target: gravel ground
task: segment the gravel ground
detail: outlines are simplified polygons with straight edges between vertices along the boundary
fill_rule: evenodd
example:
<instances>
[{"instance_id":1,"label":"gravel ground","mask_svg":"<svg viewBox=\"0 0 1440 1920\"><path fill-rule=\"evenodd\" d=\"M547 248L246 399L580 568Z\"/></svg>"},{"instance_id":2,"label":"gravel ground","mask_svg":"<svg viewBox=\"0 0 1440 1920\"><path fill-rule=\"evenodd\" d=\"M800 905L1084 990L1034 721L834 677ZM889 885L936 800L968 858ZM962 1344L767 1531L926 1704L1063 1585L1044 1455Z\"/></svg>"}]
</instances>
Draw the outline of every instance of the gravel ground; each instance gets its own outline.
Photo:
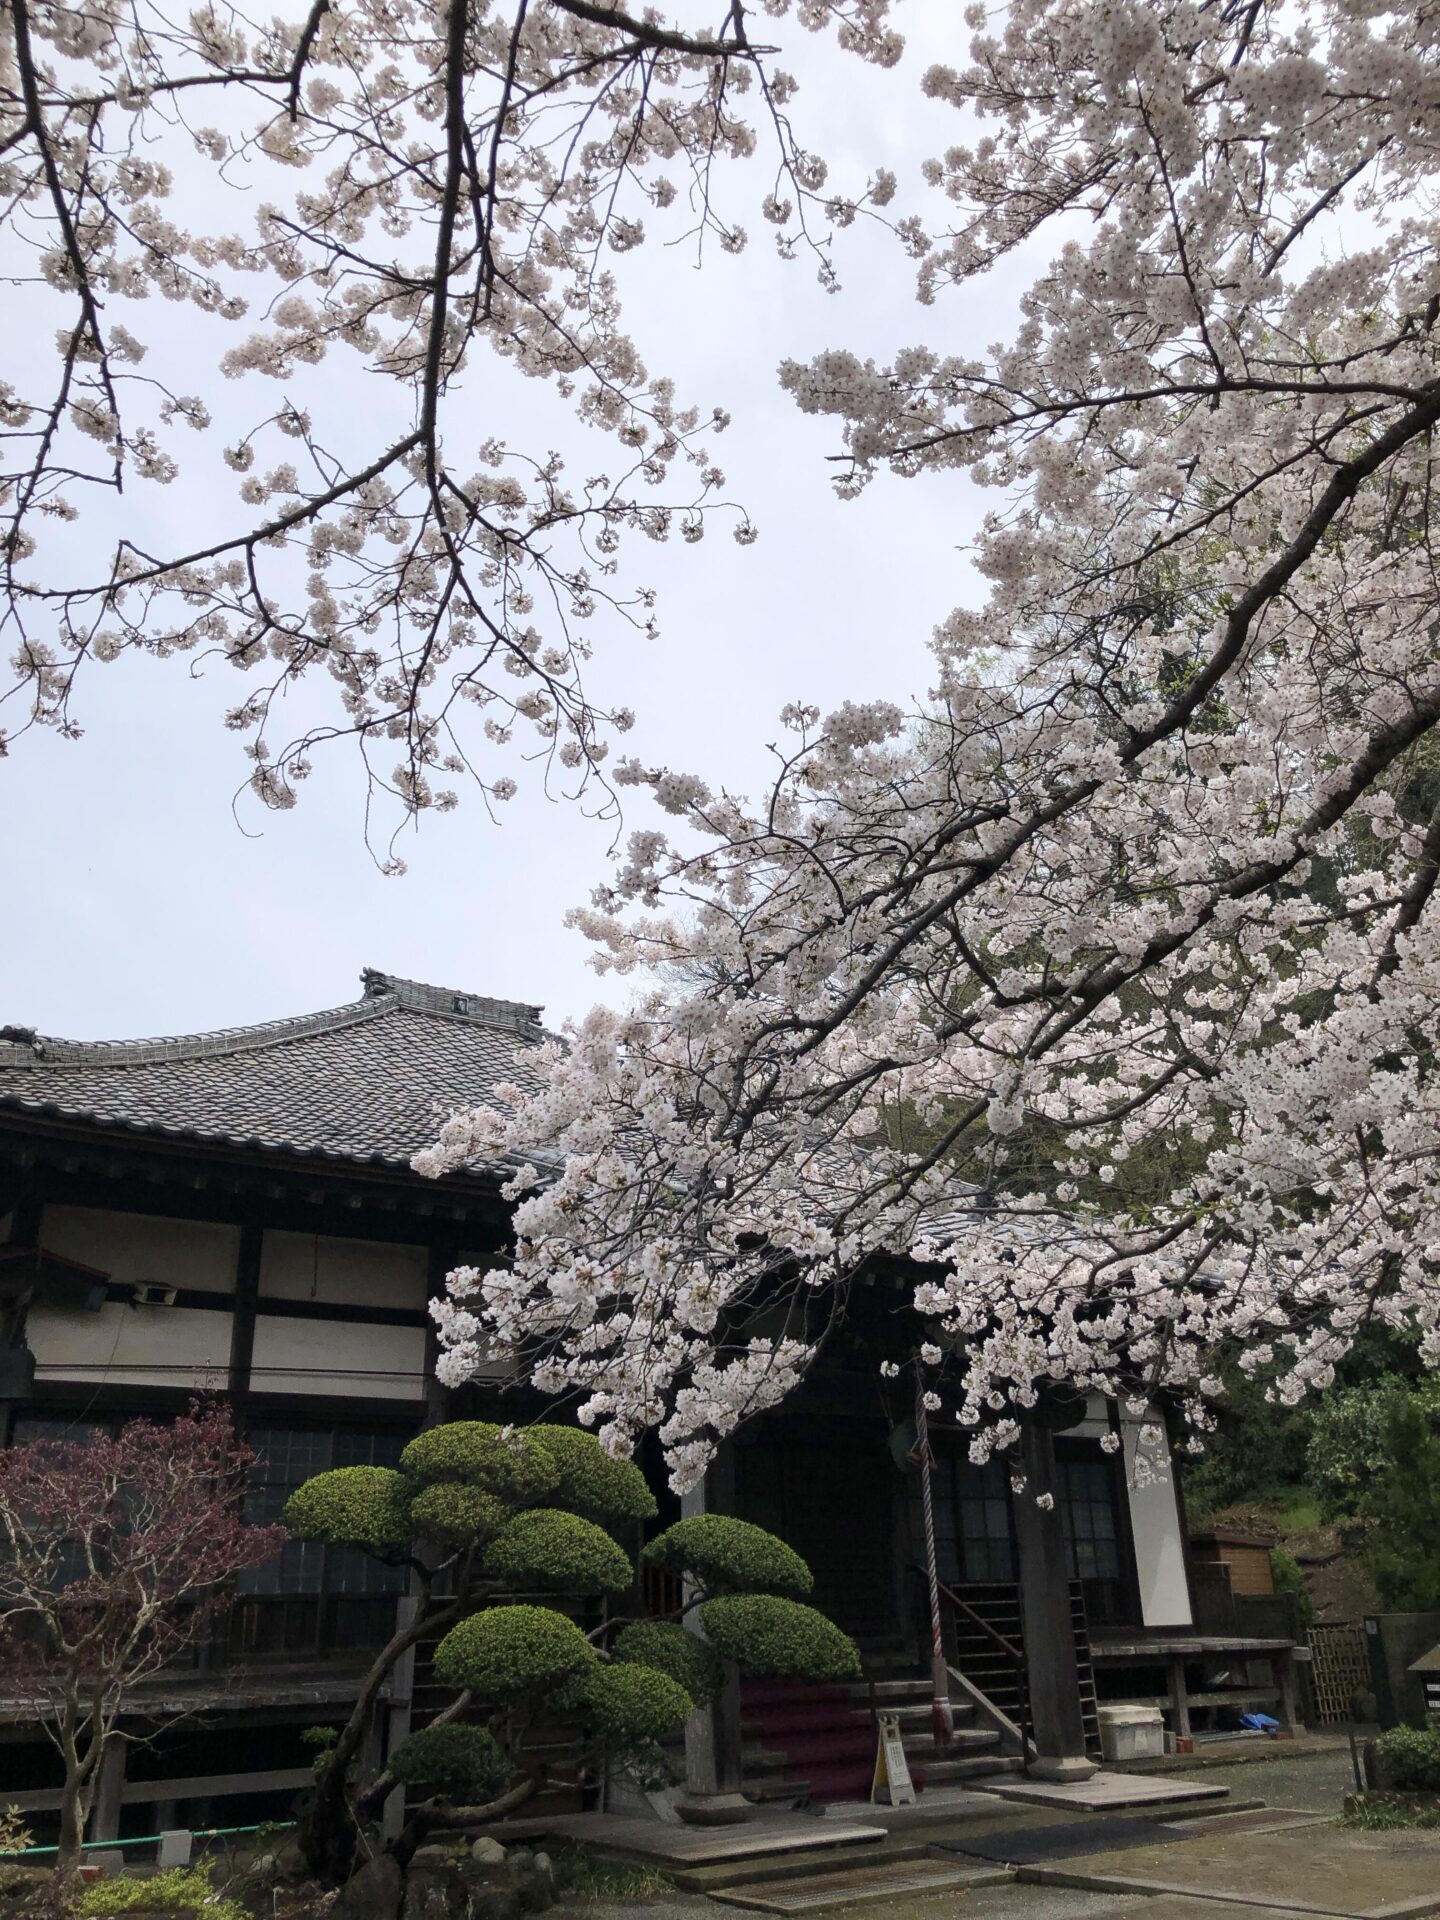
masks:
<instances>
[{"instance_id":1,"label":"gravel ground","mask_svg":"<svg viewBox=\"0 0 1440 1920\"><path fill-rule=\"evenodd\" d=\"M1272 1757L1232 1764L1208 1765L1194 1775L1200 1781L1227 1785L1234 1799L1262 1799L1268 1806L1340 1813L1344 1794L1354 1791L1354 1778L1348 1745L1338 1745L1323 1751L1285 1755L1283 1747Z\"/></svg>"}]
</instances>

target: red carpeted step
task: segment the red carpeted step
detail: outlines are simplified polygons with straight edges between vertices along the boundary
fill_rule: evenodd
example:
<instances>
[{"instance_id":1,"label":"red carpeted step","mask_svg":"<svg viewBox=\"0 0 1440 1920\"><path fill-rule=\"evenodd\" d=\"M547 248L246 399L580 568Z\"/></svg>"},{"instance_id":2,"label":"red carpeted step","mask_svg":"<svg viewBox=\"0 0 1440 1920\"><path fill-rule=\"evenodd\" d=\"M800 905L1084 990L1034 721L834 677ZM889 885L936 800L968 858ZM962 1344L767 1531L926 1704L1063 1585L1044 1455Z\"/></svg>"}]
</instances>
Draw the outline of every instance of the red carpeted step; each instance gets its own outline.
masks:
<instances>
[{"instance_id":1,"label":"red carpeted step","mask_svg":"<svg viewBox=\"0 0 1440 1920\"><path fill-rule=\"evenodd\" d=\"M740 1690L741 1709L747 1711L753 1707L772 1707L780 1709L790 1706L842 1705L848 1708L852 1706L849 1691L845 1686L823 1686L793 1681L743 1681Z\"/></svg>"},{"instance_id":2,"label":"red carpeted step","mask_svg":"<svg viewBox=\"0 0 1440 1920\"><path fill-rule=\"evenodd\" d=\"M819 1733L772 1738L766 1734L762 1742L768 1749L782 1751L790 1768L800 1769L810 1778L813 1766L850 1760L867 1765L873 1765L876 1743L872 1729L861 1726L854 1729L832 1729Z\"/></svg>"},{"instance_id":3,"label":"red carpeted step","mask_svg":"<svg viewBox=\"0 0 1440 1920\"><path fill-rule=\"evenodd\" d=\"M766 1736L784 1734L800 1734L853 1724L859 1724L871 1728L869 1716L857 1717L840 1705L795 1705L742 1708L742 1726L763 1730Z\"/></svg>"}]
</instances>

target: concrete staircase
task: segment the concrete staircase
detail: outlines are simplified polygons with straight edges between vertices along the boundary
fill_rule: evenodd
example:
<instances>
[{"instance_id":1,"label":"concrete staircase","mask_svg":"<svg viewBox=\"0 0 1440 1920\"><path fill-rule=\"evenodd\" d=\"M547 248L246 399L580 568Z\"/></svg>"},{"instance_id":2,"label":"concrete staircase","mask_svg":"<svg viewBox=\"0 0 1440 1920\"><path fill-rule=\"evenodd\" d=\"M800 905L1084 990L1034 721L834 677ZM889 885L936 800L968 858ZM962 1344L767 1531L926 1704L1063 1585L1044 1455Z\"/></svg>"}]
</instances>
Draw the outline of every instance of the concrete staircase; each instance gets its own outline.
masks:
<instances>
[{"instance_id":1,"label":"concrete staircase","mask_svg":"<svg viewBox=\"0 0 1440 1920\"><path fill-rule=\"evenodd\" d=\"M868 1799L871 1790L878 1733L871 1709L898 1715L908 1763L917 1789L961 1783L1017 1769L1019 1758L1002 1753L1000 1734L976 1722L976 1708L964 1702L954 1703L955 1735L947 1750L940 1750L933 1740L930 1680L910 1674L881 1677L868 1684L822 1687L799 1683L746 1682L741 1691L743 1790L751 1800L784 1806Z\"/></svg>"}]
</instances>

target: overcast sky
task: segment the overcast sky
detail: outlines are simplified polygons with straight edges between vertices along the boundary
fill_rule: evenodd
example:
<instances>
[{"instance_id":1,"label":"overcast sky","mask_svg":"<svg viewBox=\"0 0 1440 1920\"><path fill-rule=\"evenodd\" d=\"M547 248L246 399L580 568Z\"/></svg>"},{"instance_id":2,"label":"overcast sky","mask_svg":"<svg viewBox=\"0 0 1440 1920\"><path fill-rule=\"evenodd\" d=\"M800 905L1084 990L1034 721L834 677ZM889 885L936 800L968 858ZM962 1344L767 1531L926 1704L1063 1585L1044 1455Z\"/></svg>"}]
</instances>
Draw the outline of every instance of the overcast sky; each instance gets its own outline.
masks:
<instances>
[{"instance_id":1,"label":"overcast sky","mask_svg":"<svg viewBox=\"0 0 1440 1920\"><path fill-rule=\"evenodd\" d=\"M245 766L218 718L240 687L229 670L192 681L185 661L130 660L93 670L81 696L82 740L27 735L0 766L5 937L0 942L0 1018L76 1039L198 1031L334 1006L356 996L361 966L544 1005L552 1022L580 1012L602 989L562 915L602 874L614 829L523 784L497 827L472 800L406 839L407 876L382 878L362 843L362 787L345 748L321 758L296 810L281 816L231 806ZM697 547L627 546L622 578L658 588L662 638L653 644L617 635L591 666L590 689L603 704L630 703L640 718L628 750L744 791L756 788L786 700L910 699L928 687L927 637L953 605L980 596L965 553L983 504L963 480L880 481L856 504L834 499L825 460L839 445L835 424L801 417L776 384L777 363L838 345L879 358L920 339L947 351L979 352L1005 327L1015 282L924 310L913 301L913 268L888 235L861 227L839 237L840 294L823 293L809 264L777 262L757 212L759 180L725 194L752 234L739 260L714 254L699 273L683 259L637 257L627 317L653 371L672 373L683 396L733 414L717 455L761 535L748 549L718 530ZM913 184L921 161L961 133L953 111L921 100L918 75L937 57L960 63L964 36L956 0L907 0L897 17L911 44L899 70L878 75L784 27L787 65L801 77L796 132L830 159L837 185L885 164ZM568 447L589 472L595 444L577 427ZM316 379L356 380L355 361L330 360ZM477 441L493 428L478 397L471 399Z\"/></svg>"}]
</instances>

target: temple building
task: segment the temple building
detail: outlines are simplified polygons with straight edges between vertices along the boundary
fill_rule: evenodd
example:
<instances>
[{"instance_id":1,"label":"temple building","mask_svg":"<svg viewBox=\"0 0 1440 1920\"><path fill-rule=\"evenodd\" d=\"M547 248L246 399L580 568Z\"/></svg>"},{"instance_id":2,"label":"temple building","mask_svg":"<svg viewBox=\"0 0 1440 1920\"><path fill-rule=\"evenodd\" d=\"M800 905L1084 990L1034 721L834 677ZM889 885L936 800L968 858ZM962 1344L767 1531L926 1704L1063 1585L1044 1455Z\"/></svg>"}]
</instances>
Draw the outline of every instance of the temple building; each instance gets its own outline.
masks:
<instances>
[{"instance_id":1,"label":"temple building","mask_svg":"<svg viewBox=\"0 0 1440 1920\"><path fill-rule=\"evenodd\" d=\"M112 1426L137 1412L164 1418L201 1389L226 1394L257 1456L249 1504L254 1519L274 1519L294 1485L329 1466L394 1462L407 1437L438 1418L539 1415L541 1402L499 1377L450 1395L433 1380L434 1334L426 1307L451 1267L503 1253L511 1230L501 1168L423 1180L409 1165L451 1108L484 1100L543 1036L539 1008L365 972L361 998L332 1011L182 1038L86 1044L0 1026L0 1445ZM904 1350L903 1303L913 1272L890 1261L858 1277L841 1332L793 1399L741 1431L688 1504L748 1517L784 1536L813 1566L816 1603L858 1639L867 1686L807 1702L754 1687L712 1718L709 1752L690 1755L692 1786L790 1803L851 1797L868 1790L877 1696L899 1710L916 1769L933 1784L1027 1764L1061 1777L1098 1759L1097 1702L1145 1695L1188 1732L1190 1696L1213 1697L1216 1671L1293 1720L1289 1640L1206 1633L1159 1415L1134 1420L1098 1400L1061 1402L1028 1425L1023 1444L1031 1487L1053 1490L1053 1509L1012 1492L1008 1471L972 1465L962 1431L932 1424L927 1457L910 1408L879 1376L877 1359ZM406 1603L403 1575L361 1555L297 1542L243 1580L220 1637L200 1649L154 1710L187 1715L157 1742L109 1756L91 1817L93 1837L283 1817L311 1773L303 1729L332 1723L353 1697L355 1673ZM0 1698L0 1798L42 1819L57 1803L53 1756L25 1700ZM922 1497L926 1457L954 1741L936 1750L931 1735L932 1615ZM374 1727L374 1757L425 1714L423 1676L396 1681ZM1135 1470L1145 1425L1159 1427L1158 1458ZM663 1526L678 1513L653 1461Z\"/></svg>"}]
</instances>

